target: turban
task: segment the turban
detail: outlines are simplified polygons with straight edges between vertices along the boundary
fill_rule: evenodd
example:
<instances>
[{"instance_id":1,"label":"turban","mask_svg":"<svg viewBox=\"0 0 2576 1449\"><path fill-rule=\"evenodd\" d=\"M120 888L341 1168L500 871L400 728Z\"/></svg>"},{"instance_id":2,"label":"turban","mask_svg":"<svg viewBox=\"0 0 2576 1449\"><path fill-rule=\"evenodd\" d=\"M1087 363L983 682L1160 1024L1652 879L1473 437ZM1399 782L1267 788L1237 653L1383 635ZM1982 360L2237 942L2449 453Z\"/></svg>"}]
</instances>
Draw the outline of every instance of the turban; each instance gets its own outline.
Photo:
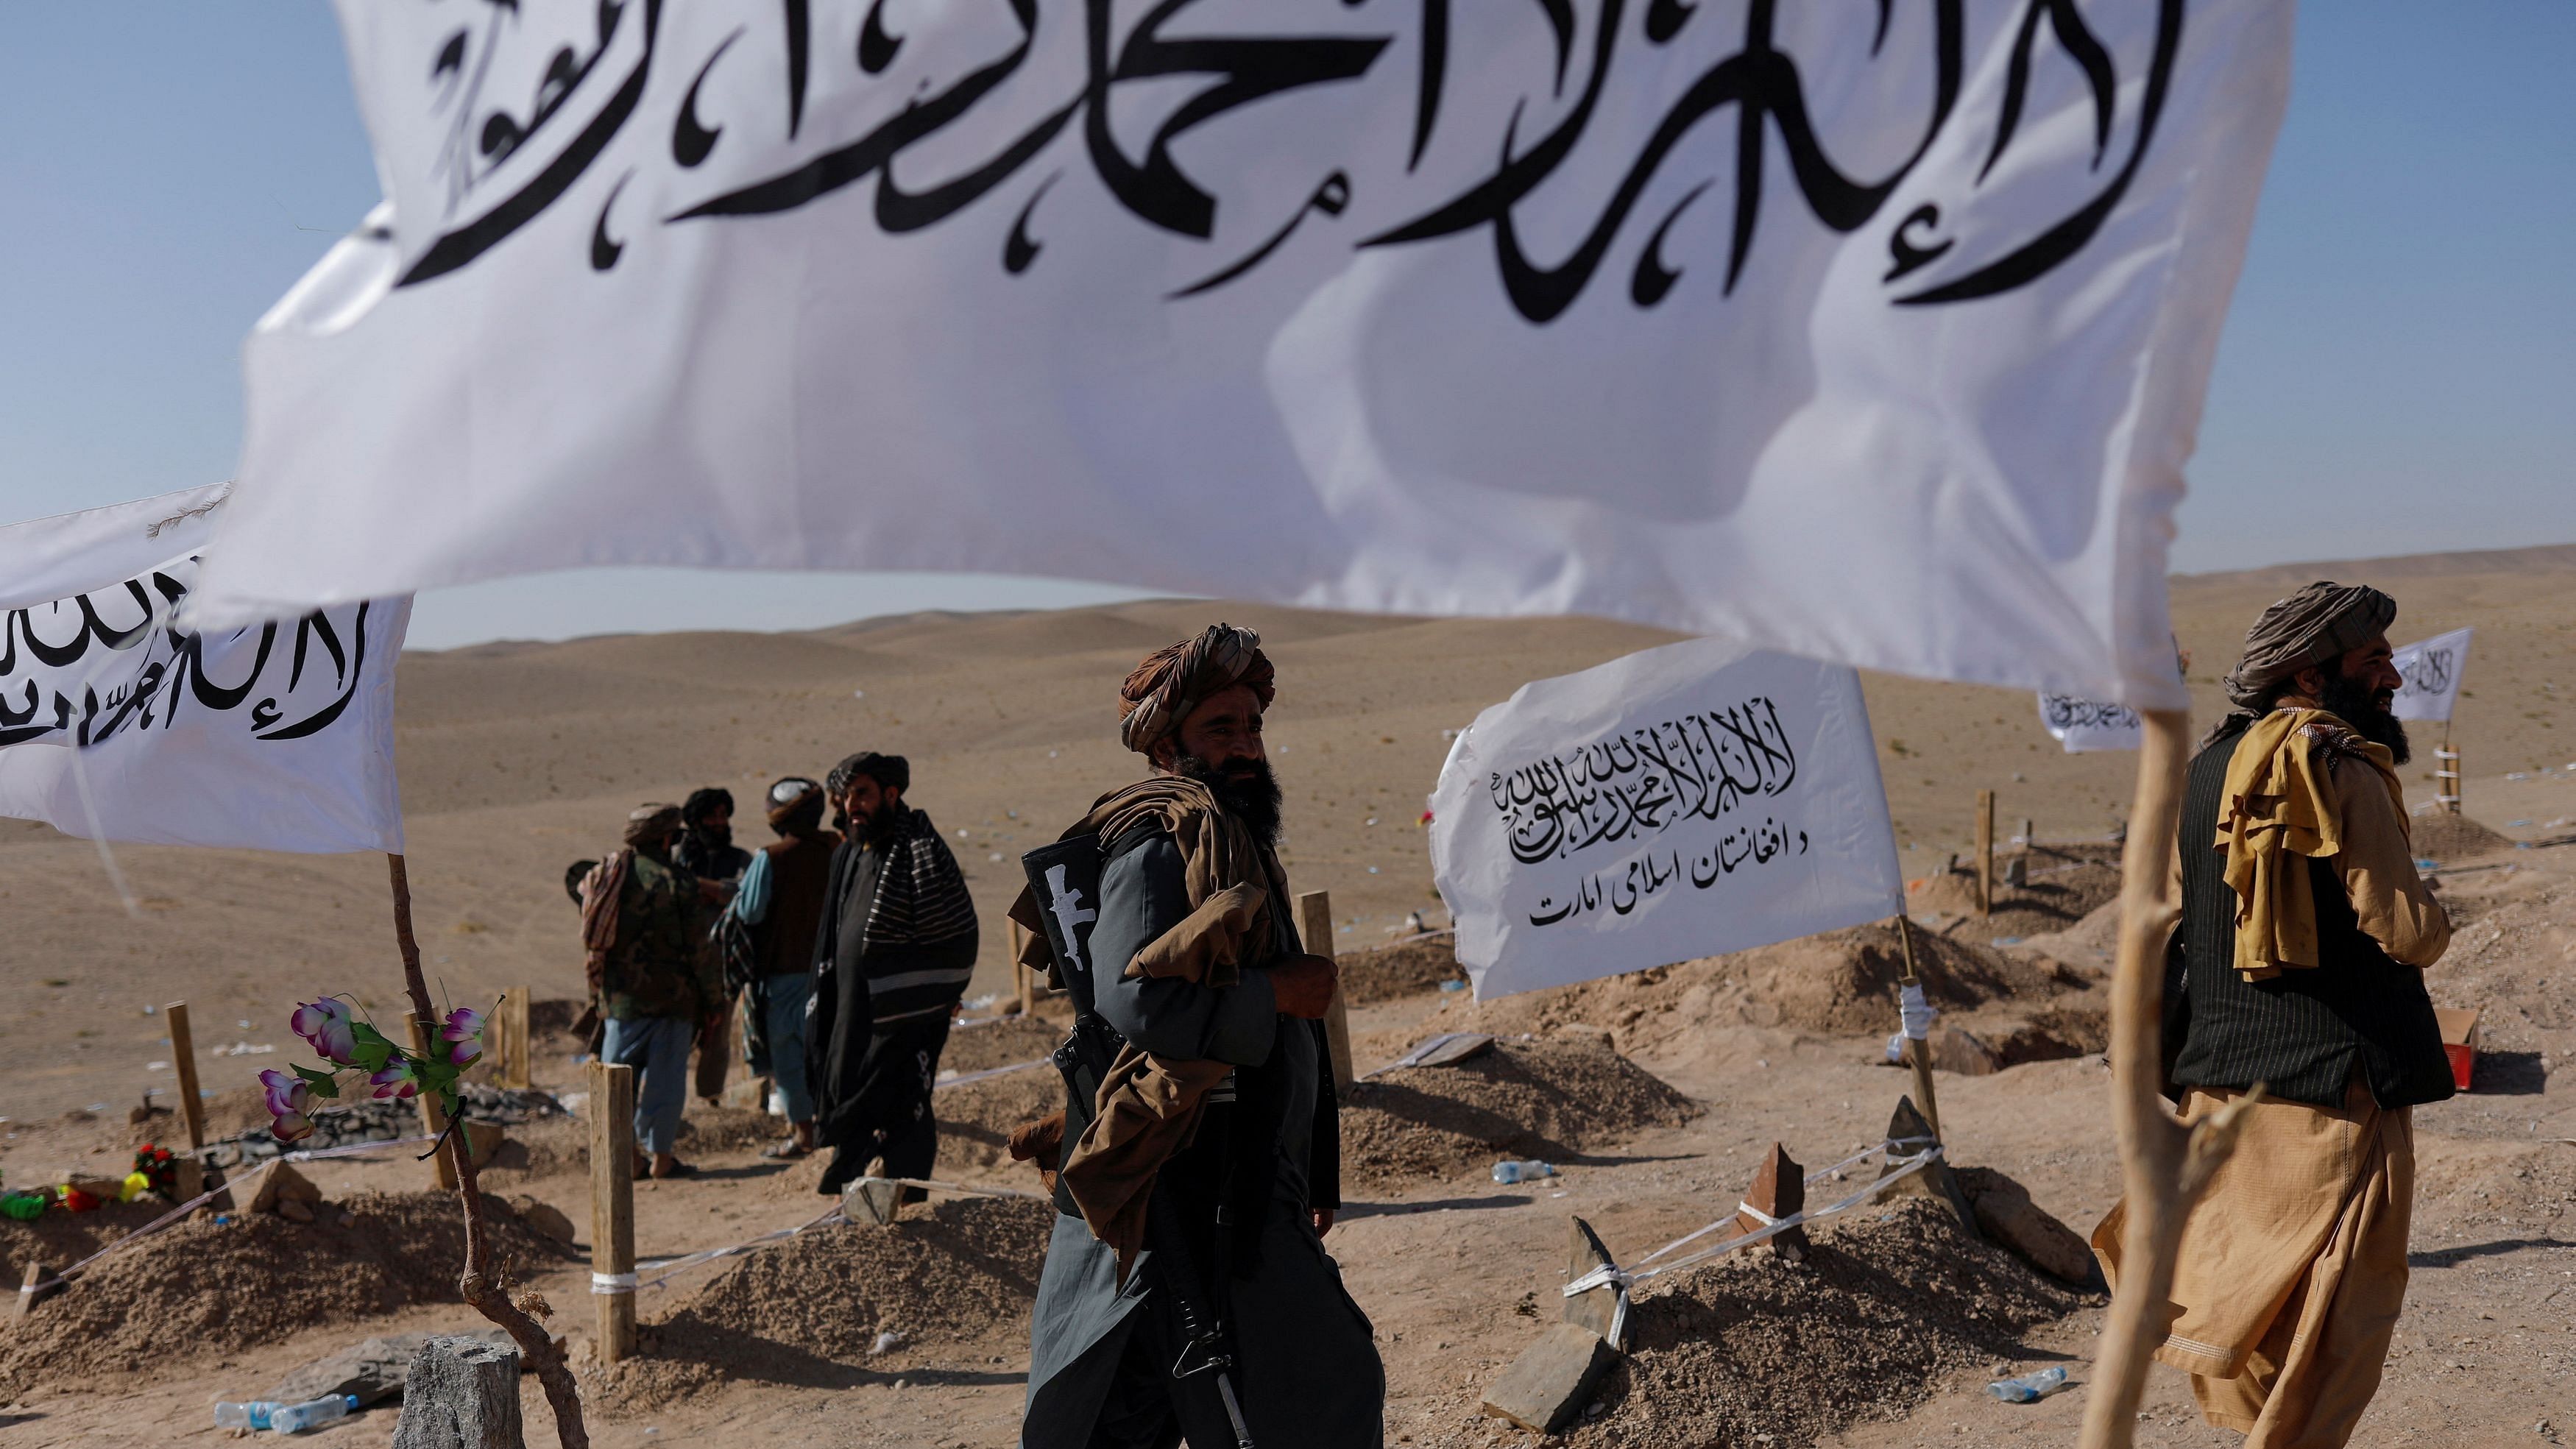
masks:
<instances>
[{"instance_id":1,"label":"turban","mask_svg":"<svg viewBox=\"0 0 2576 1449\"><path fill-rule=\"evenodd\" d=\"M630 812L623 836L624 844L637 847L664 842L684 825L683 816L680 806L663 803L649 803Z\"/></svg>"},{"instance_id":2,"label":"turban","mask_svg":"<svg viewBox=\"0 0 2576 1449\"><path fill-rule=\"evenodd\" d=\"M687 824L695 826L719 808L729 815L735 810L735 802L729 791L722 787L702 787L691 792L682 806L682 814Z\"/></svg>"},{"instance_id":3,"label":"turban","mask_svg":"<svg viewBox=\"0 0 2576 1449\"><path fill-rule=\"evenodd\" d=\"M819 823L825 800L822 786L813 780L801 777L790 777L779 780L767 793L766 817L772 827L783 832L793 829L810 830Z\"/></svg>"},{"instance_id":4,"label":"turban","mask_svg":"<svg viewBox=\"0 0 2576 1449\"><path fill-rule=\"evenodd\" d=\"M827 790L836 801L845 792L854 779L863 776L875 782L881 789L890 788L902 793L909 790L909 767L906 757L863 751L845 757L832 770L827 779Z\"/></svg>"},{"instance_id":5,"label":"turban","mask_svg":"<svg viewBox=\"0 0 2576 1449\"><path fill-rule=\"evenodd\" d=\"M1153 744L1176 733L1189 713L1212 696L1239 684L1251 688L1265 711L1275 699L1275 669L1261 649L1257 632L1218 622L1191 639L1178 642L1146 658L1128 677L1121 689L1121 740L1129 749L1150 754Z\"/></svg>"},{"instance_id":6,"label":"turban","mask_svg":"<svg viewBox=\"0 0 2576 1449\"><path fill-rule=\"evenodd\" d=\"M2322 581L2311 584L2267 608L2247 635L2243 658L2224 682L2229 699L2240 709L2262 711L2271 706L2281 684L2305 668L2330 662L2385 633L2397 614L2396 602L2389 595L2367 586L2344 586Z\"/></svg>"}]
</instances>

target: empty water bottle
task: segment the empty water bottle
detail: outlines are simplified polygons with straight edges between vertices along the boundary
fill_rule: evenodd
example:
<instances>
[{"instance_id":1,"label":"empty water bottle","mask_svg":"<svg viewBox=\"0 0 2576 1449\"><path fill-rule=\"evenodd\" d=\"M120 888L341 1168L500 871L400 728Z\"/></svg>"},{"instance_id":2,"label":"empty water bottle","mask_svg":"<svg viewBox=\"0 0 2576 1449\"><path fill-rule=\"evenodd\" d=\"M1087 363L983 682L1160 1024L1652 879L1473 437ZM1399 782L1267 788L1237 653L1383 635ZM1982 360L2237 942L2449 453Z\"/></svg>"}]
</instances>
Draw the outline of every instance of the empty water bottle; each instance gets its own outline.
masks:
<instances>
[{"instance_id":1,"label":"empty water bottle","mask_svg":"<svg viewBox=\"0 0 2576 1449\"><path fill-rule=\"evenodd\" d=\"M1993 1382L1988 1385L1988 1392L1999 1399L2012 1403L2034 1403L2064 1386L2068 1373L2063 1366L2052 1366L2022 1376Z\"/></svg>"},{"instance_id":2,"label":"empty water bottle","mask_svg":"<svg viewBox=\"0 0 2576 1449\"><path fill-rule=\"evenodd\" d=\"M1496 1164L1492 1170L1492 1179L1495 1183L1505 1185L1554 1176L1556 1171L1551 1164L1540 1160L1507 1160Z\"/></svg>"},{"instance_id":3,"label":"empty water bottle","mask_svg":"<svg viewBox=\"0 0 2576 1449\"><path fill-rule=\"evenodd\" d=\"M271 1416L271 1424L278 1432L289 1433L335 1421L354 1411L360 1405L355 1395L334 1395L275 1409Z\"/></svg>"},{"instance_id":4,"label":"empty water bottle","mask_svg":"<svg viewBox=\"0 0 2576 1449\"><path fill-rule=\"evenodd\" d=\"M219 1402L215 1405L215 1428L241 1430L264 1430L272 1427L272 1415L282 1406L274 1401L252 1401L243 1403Z\"/></svg>"}]
</instances>

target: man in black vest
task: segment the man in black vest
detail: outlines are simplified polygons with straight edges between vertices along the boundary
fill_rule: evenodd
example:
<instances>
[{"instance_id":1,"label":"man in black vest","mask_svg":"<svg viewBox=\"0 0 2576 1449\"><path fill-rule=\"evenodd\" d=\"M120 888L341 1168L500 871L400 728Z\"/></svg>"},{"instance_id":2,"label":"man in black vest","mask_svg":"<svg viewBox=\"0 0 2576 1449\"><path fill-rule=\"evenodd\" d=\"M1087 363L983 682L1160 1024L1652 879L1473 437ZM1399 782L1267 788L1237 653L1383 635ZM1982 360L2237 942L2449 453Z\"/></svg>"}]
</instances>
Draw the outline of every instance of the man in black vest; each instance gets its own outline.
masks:
<instances>
[{"instance_id":1,"label":"man in black vest","mask_svg":"<svg viewBox=\"0 0 2576 1449\"><path fill-rule=\"evenodd\" d=\"M2206 1117L2261 1085L2236 1149L2189 1218L2171 1297L2180 1310L2156 1356L2188 1372L2206 1420L2247 1433L2249 1449L2330 1449L2345 1444L2376 1389L2405 1290L2413 1181L2411 1106L2452 1096L2453 1081L2422 974L2448 945L2450 922L2414 866L2396 767L2408 758L2407 738L2389 708L2400 682L2386 636L2397 605L2377 589L2318 582L2271 606L2256 624L2226 688L2235 707L2188 767L2176 864L2183 907L2167 962L2167 1071L2188 1120ZM2116 1207L2092 1239L2114 1273L2123 1210Z\"/></svg>"}]
</instances>

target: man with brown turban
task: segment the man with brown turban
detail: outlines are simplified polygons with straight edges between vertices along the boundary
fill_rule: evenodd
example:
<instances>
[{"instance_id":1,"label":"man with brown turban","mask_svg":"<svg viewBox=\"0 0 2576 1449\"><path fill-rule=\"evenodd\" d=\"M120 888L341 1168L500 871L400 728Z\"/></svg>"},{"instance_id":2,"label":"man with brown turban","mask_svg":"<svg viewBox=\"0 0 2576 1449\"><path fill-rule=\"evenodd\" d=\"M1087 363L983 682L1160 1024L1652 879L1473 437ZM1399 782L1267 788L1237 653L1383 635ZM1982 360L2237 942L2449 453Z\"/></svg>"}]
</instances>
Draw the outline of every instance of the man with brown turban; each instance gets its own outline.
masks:
<instances>
[{"instance_id":1,"label":"man with brown turban","mask_svg":"<svg viewBox=\"0 0 2576 1449\"><path fill-rule=\"evenodd\" d=\"M677 1134L685 1105L689 1052L699 1027L723 992L721 970L708 936L723 893L675 861L672 851L686 824L679 806L649 803L630 813L622 847L595 866L581 883L588 986L605 1022L601 1059L636 1069L635 1137L655 1179L691 1175L695 1170L675 1157Z\"/></svg>"},{"instance_id":2,"label":"man with brown turban","mask_svg":"<svg viewBox=\"0 0 2576 1449\"><path fill-rule=\"evenodd\" d=\"M2422 974L2446 948L2450 922L2415 869L2396 766L2407 759L2407 740L2389 705L2400 683L2386 636L2397 605L2376 589L2317 582L2274 604L2256 623L2226 688L2235 707L2189 765L2176 862L2182 906L2167 963L2166 1066L2188 1120L2207 1116L2259 1089L2235 1151L2189 1217L2171 1297L2179 1310L2156 1356L2188 1372L2206 1420L2247 1434L2248 1449L2330 1449L2345 1444L2375 1391L2404 1295L2413 1186L2411 1106L2452 1096L2453 1080ZM2125 1208L2115 1208L2092 1236L2107 1271L2115 1274Z\"/></svg>"},{"instance_id":3,"label":"man with brown turban","mask_svg":"<svg viewBox=\"0 0 2576 1449\"><path fill-rule=\"evenodd\" d=\"M1102 860L1090 942L1090 1005L1066 1050L1098 1058L1068 1078L1099 1082L1087 1099L1069 1100L1058 1151L1040 1151L1041 1168L1056 1168L1057 1219L1035 1309L1023 1449L1235 1444L1245 1434L1264 1449L1367 1449L1382 1442L1384 1377L1369 1327L1321 1245L1339 1206L1338 1111L1321 1024L1335 983L1331 960L1304 952L1275 850L1281 799L1263 750L1263 715L1274 696L1274 672L1253 631L1220 624L1145 659L1121 690L1122 741L1152 762L1153 777L1104 797L1064 838L1096 837ZM1039 928L1024 964L1055 967ZM1012 916L1042 928L1033 895L1023 894ZM1230 1368L1208 1373L1210 1328Z\"/></svg>"}]
</instances>

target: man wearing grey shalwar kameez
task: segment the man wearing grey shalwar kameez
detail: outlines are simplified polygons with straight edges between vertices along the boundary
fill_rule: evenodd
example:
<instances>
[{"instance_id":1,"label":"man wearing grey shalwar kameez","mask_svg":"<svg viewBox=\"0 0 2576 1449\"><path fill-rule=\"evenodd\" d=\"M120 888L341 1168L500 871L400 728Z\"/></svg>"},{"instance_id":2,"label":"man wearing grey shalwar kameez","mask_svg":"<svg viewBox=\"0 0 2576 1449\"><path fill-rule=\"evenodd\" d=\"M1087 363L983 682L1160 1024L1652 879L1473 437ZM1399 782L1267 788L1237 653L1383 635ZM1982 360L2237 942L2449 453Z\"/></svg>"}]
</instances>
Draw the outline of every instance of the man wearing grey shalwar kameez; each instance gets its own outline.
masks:
<instances>
[{"instance_id":1,"label":"man wearing grey shalwar kameez","mask_svg":"<svg viewBox=\"0 0 2576 1449\"><path fill-rule=\"evenodd\" d=\"M1145 660L1122 691L1123 738L1155 763L1156 777L1107 797L1066 838L1096 832L1103 859L1089 949L1096 1021L1123 1039L1093 1101L1069 1103L1053 1233L1033 1319L1024 1449L1233 1449L1238 1439L1213 1372L1175 1377L1188 1337L1179 1324L1184 1297L1224 1320L1244 1430L1259 1449L1372 1449L1382 1443L1384 1376L1370 1328L1322 1246L1339 1204L1338 1110L1320 1021L1334 985L1331 960L1306 954L1296 936L1274 850L1280 798L1261 746L1261 714L1272 698L1272 672L1253 632L1220 625ZM1187 1244L1191 1281L1177 1296L1169 1279L1171 1233Z\"/></svg>"}]
</instances>

